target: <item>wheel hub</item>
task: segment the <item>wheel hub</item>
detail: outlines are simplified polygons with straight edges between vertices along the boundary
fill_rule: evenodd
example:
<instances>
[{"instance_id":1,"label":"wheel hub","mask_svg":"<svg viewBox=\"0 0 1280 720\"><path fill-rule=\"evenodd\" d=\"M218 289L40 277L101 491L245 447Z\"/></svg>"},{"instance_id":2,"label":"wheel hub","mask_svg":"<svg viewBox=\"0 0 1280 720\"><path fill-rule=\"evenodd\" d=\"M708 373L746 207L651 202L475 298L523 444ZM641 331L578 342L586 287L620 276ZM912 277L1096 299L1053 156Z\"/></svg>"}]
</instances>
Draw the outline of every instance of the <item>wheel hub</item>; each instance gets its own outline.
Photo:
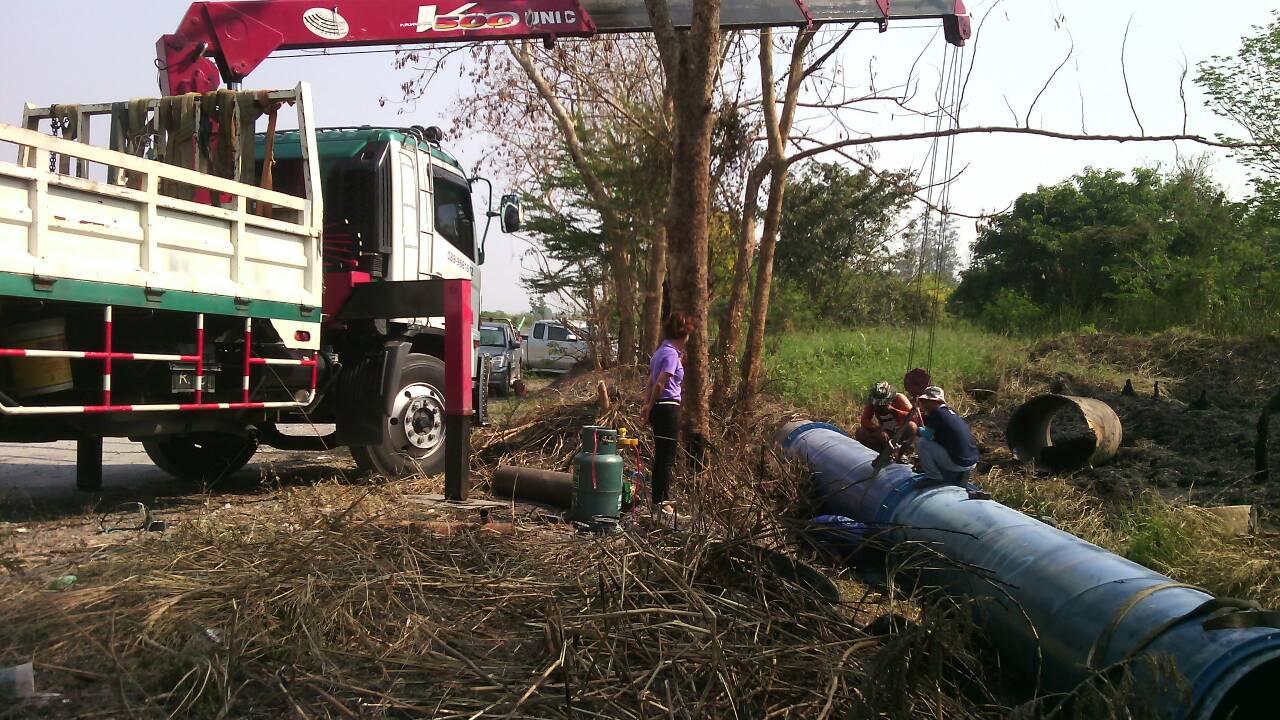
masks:
<instances>
[{"instance_id":1,"label":"wheel hub","mask_svg":"<svg viewBox=\"0 0 1280 720\"><path fill-rule=\"evenodd\" d=\"M404 388L397 394L392 414L389 419L393 436L403 440L404 449L411 451L418 451L425 455L442 443L444 432L444 402L439 392L432 386L422 383L414 383Z\"/></svg>"}]
</instances>

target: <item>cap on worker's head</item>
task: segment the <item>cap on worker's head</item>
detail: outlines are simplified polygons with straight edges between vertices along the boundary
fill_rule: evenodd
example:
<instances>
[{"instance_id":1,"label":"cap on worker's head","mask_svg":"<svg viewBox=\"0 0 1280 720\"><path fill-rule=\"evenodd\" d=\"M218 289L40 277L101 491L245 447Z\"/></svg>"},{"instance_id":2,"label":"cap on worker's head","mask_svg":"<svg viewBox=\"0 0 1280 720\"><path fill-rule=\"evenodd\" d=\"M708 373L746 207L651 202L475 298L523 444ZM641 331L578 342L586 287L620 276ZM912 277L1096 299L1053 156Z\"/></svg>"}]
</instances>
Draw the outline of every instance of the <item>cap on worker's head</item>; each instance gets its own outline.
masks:
<instances>
[{"instance_id":1,"label":"cap on worker's head","mask_svg":"<svg viewBox=\"0 0 1280 720\"><path fill-rule=\"evenodd\" d=\"M873 384L869 390L869 400L872 404L881 405L889 403L892 399L894 393L892 385L886 381L882 381Z\"/></svg>"},{"instance_id":2,"label":"cap on worker's head","mask_svg":"<svg viewBox=\"0 0 1280 720\"><path fill-rule=\"evenodd\" d=\"M918 396L917 400L928 401L933 401L941 403L945 403L945 394L942 388L935 386L929 386Z\"/></svg>"}]
</instances>

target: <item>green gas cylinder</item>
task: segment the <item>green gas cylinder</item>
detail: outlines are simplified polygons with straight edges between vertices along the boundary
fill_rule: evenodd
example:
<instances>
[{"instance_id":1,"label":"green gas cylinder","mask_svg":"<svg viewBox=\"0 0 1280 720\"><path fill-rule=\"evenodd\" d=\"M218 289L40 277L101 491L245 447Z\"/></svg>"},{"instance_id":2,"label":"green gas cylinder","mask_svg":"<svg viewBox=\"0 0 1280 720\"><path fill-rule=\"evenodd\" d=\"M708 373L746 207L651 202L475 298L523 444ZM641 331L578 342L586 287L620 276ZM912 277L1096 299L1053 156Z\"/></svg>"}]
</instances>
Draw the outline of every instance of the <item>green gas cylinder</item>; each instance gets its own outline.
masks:
<instances>
[{"instance_id":1,"label":"green gas cylinder","mask_svg":"<svg viewBox=\"0 0 1280 720\"><path fill-rule=\"evenodd\" d=\"M574 497L569 519L589 523L594 516L619 517L623 486L623 460L617 451L618 435L616 430L606 427L588 426L583 428L581 435L583 449L573 459Z\"/></svg>"}]
</instances>

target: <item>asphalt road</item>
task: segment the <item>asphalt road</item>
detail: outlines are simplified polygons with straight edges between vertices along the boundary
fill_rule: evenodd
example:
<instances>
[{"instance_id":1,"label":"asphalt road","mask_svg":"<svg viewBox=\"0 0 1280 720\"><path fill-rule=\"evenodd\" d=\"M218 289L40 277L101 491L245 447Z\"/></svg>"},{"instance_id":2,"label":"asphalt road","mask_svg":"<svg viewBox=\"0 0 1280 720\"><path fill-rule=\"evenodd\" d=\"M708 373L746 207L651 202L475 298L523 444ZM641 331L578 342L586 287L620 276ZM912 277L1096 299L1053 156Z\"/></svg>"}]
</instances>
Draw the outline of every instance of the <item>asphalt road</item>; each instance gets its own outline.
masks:
<instances>
[{"instance_id":1,"label":"asphalt road","mask_svg":"<svg viewBox=\"0 0 1280 720\"><path fill-rule=\"evenodd\" d=\"M92 495L75 489L75 442L20 444L0 443L0 503L21 505L74 502ZM104 490L114 494L166 494L185 489L152 464L141 444L118 438L107 438L104 442ZM325 467L337 472L349 472L353 466L349 455L342 449L324 453L283 451L263 447L250 464L227 480L242 483L265 477L289 480L294 476L323 474ZM199 492L199 488L191 486L189 492Z\"/></svg>"},{"instance_id":2,"label":"asphalt road","mask_svg":"<svg viewBox=\"0 0 1280 720\"><path fill-rule=\"evenodd\" d=\"M99 500L144 500L149 497L181 497L199 494L205 489L172 479L153 465L140 444L119 438L107 438L104 442L104 497L75 489L75 442L24 444L0 443L0 518L62 506L92 504ZM291 452L262 447L248 466L217 483L215 490L228 492L249 491L266 481L270 484L295 484L313 482L338 475L352 477L357 473L354 463L346 448L325 452ZM525 404L526 398L492 398L491 412L497 422L509 420L512 412ZM333 426L281 425L281 429L290 434L326 434ZM527 381L531 394L543 390L552 380L534 376Z\"/></svg>"}]
</instances>

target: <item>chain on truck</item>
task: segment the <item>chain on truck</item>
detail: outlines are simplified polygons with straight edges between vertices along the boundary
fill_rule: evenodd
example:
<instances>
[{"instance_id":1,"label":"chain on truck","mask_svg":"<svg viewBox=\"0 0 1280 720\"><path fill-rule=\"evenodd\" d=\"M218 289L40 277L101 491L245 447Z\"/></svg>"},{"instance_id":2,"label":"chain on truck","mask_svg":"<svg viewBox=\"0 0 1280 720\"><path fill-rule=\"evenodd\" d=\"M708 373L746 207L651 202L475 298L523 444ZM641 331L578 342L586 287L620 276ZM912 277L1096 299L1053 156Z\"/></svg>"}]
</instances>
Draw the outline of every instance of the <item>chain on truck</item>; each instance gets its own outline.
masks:
<instances>
[{"instance_id":1,"label":"chain on truck","mask_svg":"<svg viewBox=\"0 0 1280 720\"><path fill-rule=\"evenodd\" d=\"M102 437L139 439L157 466L181 479L214 480L247 464L260 444L291 450L326 450L346 445L361 468L388 476L446 470L446 495L459 500L466 494L469 424L485 421L488 363L475 349L484 240L494 217L507 233L520 229L519 197L504 195L495 210L490 184L483 232L471 204L476 183L445 150L436 128L315 128L308 86L268 92L240 89L244 78L276 51L365 45L559 38L652 30L644 3L630 0L496 0L434 4L405 0L316 4L313 0L243 0L193 3L174 32L156 43L162 97L111 103L27 106L21 127L0 124L0 151L17 162L0 161L0 441L41 442L70 439L78 442L77 485L88 490L101 487ZM884 28L891 18L941 18L948 42L964 44L970 21L961 0L816 0L769 3L725 1L721 23L728 28L873 22ZM297 423L335 426L326 437L288 435L280 426ZM670 1L673 23L688 25L689 2ZM282 115L292 113L292 129L277 128Z\"/></svg>"}]
</instances>

